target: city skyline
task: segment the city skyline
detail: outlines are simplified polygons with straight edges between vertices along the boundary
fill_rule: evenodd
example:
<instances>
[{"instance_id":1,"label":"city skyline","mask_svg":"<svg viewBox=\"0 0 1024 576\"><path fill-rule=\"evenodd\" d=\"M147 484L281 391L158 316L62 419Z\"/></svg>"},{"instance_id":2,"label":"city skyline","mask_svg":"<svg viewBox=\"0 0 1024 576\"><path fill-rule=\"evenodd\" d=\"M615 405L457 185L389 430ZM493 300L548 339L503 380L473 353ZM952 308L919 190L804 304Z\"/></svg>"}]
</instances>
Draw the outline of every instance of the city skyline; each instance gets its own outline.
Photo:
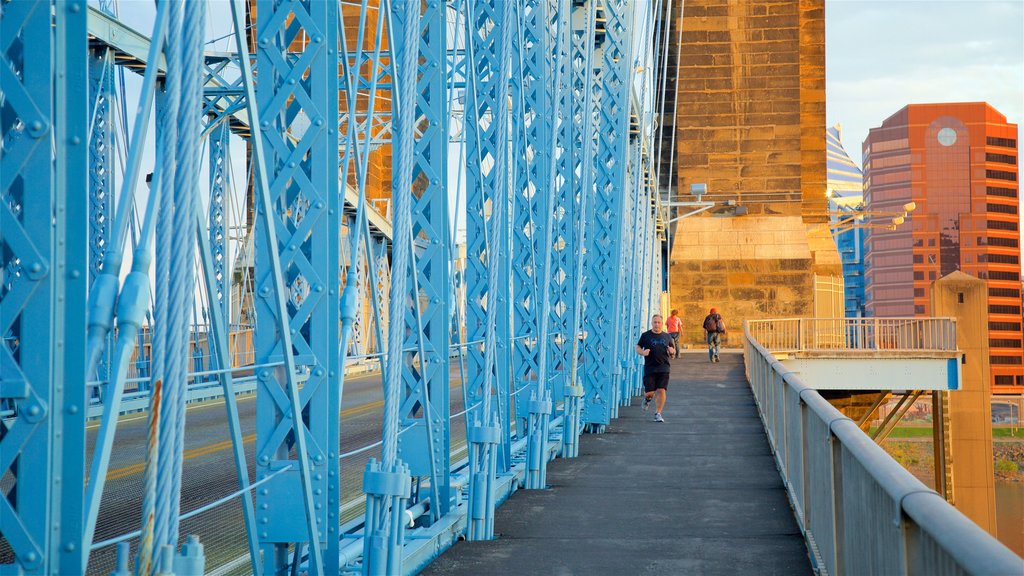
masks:
<instances>
[{"instance_id":1,"label":"city skyline","mask_svg":"<svg viewBox=\"0 0 1024 576\"><path fill-rule=\"evenodd\" d=\"M843 129L843 139L854 162L862 166L860 147L869 131L907 104L966 102L986 102L1005 114L1009 122L1017 124L1020 136L1024 109L1024 0L992 1L985 0L927 1L826 0L826 82L828 127L839 123Z\"/></svg>"}]
</instances>

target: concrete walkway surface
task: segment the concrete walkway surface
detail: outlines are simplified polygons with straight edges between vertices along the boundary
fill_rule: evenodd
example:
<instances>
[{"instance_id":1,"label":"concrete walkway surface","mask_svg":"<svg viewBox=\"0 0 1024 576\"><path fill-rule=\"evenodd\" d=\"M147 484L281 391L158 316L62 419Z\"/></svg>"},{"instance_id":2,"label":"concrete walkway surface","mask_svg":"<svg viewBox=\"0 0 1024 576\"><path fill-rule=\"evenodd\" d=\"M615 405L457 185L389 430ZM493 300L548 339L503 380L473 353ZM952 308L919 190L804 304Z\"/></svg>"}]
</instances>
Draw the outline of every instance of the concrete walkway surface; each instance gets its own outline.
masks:
<instances>
[{"instance_id":1,"label":"concrete walkway surface","mask_svg":"<svg viewBox=\"0 0 1024 576\"><path fill-rule=\"evenodd\" d=\"M741 352L722 352L720 364L709 364L706 351L684 353L674 364L663 423L652 422L653 410L644 413L637 397L601 435L583 435L578 459L555 459L548 467L548 491L519 490L496 512L496 540L485 542L460 542L432 563L422 574L490 576L509 574L550 575L799 575L812 573L804 541L795 521L745 377Z\"/></svg>"}]
</instances>

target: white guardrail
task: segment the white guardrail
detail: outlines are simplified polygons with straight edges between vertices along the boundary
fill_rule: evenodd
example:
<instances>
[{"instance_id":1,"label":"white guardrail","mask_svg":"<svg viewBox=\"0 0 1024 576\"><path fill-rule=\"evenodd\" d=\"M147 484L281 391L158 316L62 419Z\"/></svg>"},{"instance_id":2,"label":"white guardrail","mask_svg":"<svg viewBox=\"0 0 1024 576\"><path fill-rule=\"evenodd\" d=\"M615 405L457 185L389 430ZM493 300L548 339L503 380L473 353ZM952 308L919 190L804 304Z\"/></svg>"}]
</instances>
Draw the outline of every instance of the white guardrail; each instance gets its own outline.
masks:
<instances>
[{"instance_id":1,"label":"white guardrail","mask_svg":"<svg viewBox=\"0 0 1024 576\"><path fill-rule=\"evenodd\" d=\"M749 322L745 324L745 369L779 470L817 572L832 575L901 574L934 576L967 574L984 575L1024 575L1024 561L913 476L861 431L856 422L845 416L773 357L771 351L755 338Z\"/></svg>"},{"instance_id":2,"label":"white guardrail","mask_svg":"<svg viewBox=\"0 0 1024 576\"><path fill-rule=\"evenodd\" d=\"M932 318L891 317L887 318L797 318L747 321L747 328L750 334L761 346L774 353L790 353L812 351L912 351L953 352L957 351L956 336L956 323L954 318Z\"/></svg>"}]
</instances>

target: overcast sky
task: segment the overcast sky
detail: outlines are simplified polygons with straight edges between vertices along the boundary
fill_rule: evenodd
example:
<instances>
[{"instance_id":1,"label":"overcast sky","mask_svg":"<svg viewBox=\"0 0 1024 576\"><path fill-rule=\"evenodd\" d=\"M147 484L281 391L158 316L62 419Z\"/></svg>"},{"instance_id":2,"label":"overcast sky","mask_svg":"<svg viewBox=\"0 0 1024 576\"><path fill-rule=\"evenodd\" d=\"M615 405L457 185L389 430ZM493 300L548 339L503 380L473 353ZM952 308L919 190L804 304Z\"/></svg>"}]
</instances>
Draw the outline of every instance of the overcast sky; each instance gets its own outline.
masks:
<instances>
[{"instance_id":1,"label":"overcast sky","mask_svg":"<svg viewBox=\"0 0 1024 576\"><path fill-rule=\"evenodd\" d=\"M844 147L856 163L861 163L861 144L870 130L908 103L986 101L1006 116L1009 122L1021 125L1024 114L1024 0L826 0L826 47L827 115L829 126L840 122Z\"/></svg>"}]
</instances>

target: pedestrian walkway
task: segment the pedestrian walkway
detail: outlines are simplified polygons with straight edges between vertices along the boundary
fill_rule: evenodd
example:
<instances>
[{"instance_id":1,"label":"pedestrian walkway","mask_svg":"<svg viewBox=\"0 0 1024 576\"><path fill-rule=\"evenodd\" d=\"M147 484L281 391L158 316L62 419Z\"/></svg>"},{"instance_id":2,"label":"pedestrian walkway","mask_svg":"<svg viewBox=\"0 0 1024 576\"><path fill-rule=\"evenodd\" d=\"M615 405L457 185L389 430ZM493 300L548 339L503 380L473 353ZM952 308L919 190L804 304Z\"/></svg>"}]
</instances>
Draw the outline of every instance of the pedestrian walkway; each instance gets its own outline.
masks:
<instances>
[{"instance_id":1,"label":"pedestrian walkway","mask_svg":"<svg viewBox=\"0 0 1024 576\"><path fill-rule=\"evenodd\" d=\"M557 459L548 465L548 491L517 491L496 513L496 540L484 542L460 542L432 563L422 574L435 575L495 575L514 574L563 575L660 575L811 574L805 543L794 519L750 391L745 380L742 354L723 351L720 364L710 364L705 350L685 354L674 362L663 423L653 423L653 411L644 413L637 397L601 435L582 435L579 459Z\"/></svg>"}]
</instances>

